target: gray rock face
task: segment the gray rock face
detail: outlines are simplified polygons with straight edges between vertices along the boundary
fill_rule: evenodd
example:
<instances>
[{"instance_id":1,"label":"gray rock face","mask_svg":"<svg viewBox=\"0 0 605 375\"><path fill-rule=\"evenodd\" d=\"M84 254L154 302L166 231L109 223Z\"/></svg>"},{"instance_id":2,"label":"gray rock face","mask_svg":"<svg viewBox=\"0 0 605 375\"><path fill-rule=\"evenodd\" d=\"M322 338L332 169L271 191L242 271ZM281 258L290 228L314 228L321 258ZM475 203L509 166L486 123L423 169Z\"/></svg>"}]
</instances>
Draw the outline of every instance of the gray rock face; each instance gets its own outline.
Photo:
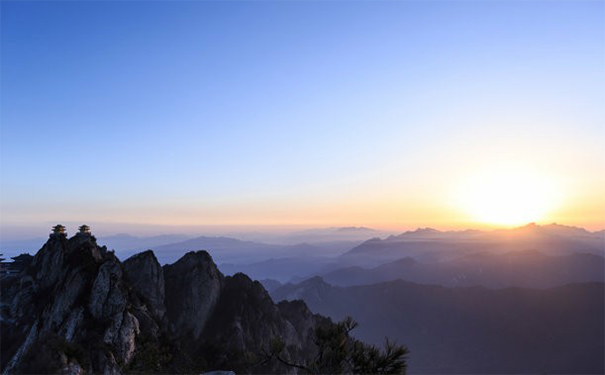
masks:
<instances>
[{"instance_id":1,"label":"gray rock face","mask_svg":"<svg viewBox=\"0 0 605 375\"><path fill-rule=\"evenodd\" d=\"M12 322L3 327L3 335L9 335L11 350L2 352L4 373L31 371L31 366L37 365L35 359L39 353L55 353L44 360L53 371L68 373L99 372L116 372L117 362L127 365L132 359L136 346L136 336L140 333L138 321L129 310L138 308L129 303L129 290L123 279L123 274L120 262L113 254L98 246L93 236L80 236L68 240L63 236L53 235L34 258L30 266L17 278L10 281L6 290L3 284L2 303L11 307L8 311L2 310L2 322ZM99 345L99 331L103 332L103 346L98 346L103 358L111 358L99 367L92 361L75 358L71 348Z\"/></svg>"},{"instance_id":2,"label":"gray rock face","mask_svg":"<svg viewBox=\"0 0 605 375\"><path fill-rule=\"evenodd\" d=\"M227 343L232 350L245 351L252 349L258 345L265 346L269 344L269 340L273 337L280 337L286 341L300 347L301 342L293 325L283 318L278 308L272 301L268 294L259 282L254 282L245 275L239 273L225 279L225 286L216 315L209 330L215 337ZM223 319L235 322L230 326L224 327ZM220 330L212 329L221 326Z\"/></svg>"},{"instance_id":3,"label":"gray rock face","mask_svg":"<svg viewBox=\"0 0 605 375\"><path fill-rule=\"evenodd\" d=\"M273 338L279 338L285 343L288 350L285 356L294 362L303 362L305 358L309 358L315 355L316 350L312 340L312 333L317 324L330 323L329 319L314 315L310 312L304 303L300 301L290 302L285 301L275 305L267 292L258 281L253 281L246 275L240 273L225 278L224 285L215 313L210 321L204 334L209 342L222 342L227 350L216 364L225 366L230 365L236 372L241 371L246 367L240 360L230 357L228 353L252 353L256 356L262 356L262 348L268 348ZM292 368L286 367L276 362L272 362L256 367L255 371L263 373L285 373L292 372Z\"/></svg>"},{"instance_id":4,"label":"gray rock face","mask_svg":"<svg viewBox=\"0 0 605 375\"><path fill-rule=\"evenodd\" d=\"M166 310L164 303L165 293L165 283L163 270L152 251L148 250L128 258L123 264L126 278L134 290L142 296L150 309L153 315L160 320L163 318Z\"/></svg>"},{"instance_id":5,"label":"gray rock face","mask_svg":"<svg viewBox=\"0 0 605 375\"><path fill-rule=\"evenodd\" d=\"M55 331L64 325L73 325L73 319L67 319L68 315L72 312L76 300L83 291L86 285L85 276L76 270L67 273L66 278L62 278L55 289L55 293L53 293L53 300L43 312L42 317L43 325L42 332L46 332Z\"/></svg>"},{"instance_id":6,"label":"gray rock face","mask_svg":"<svg viewBox=\"0 0 605 375\"><path fill-rule=\"evenodd\" d=\"M190 373L223 369L233 370L237 373L262 372L286 373L293 371L275 361L259 363L267 351L272 338L278 337L286 343L285 356L298 362L314 355L311 333L315 326L327 319L311 314L302 302L285 302L275 305L261 284L242 274L224 278L206 251L189 252L174 264L161 267L151 250L135 255L122 263L106 248L97 246L95 238L90 235L79 235L69 239L60 234L51 237L21 274L2 279L0 322L2 326L0 365L3 373L59 373L70 374L99 373L114 375L131 371L141 373Z\"/></svg>"},{"instance_id":7,"label":"gray rock face","mask_svg":"<svg viewBox=\"0 0 605 375\"><path fill-rule=\"evenodd\" d=\"M59 332L60 335L64 337L67 342L72 342L77 329L81 326L84 316L84 307L80 307L71 311L64 324L62 328Z\"/></svg>"},{"instance_id":8,"label":"gray rock face","mask_svg":"<svg viewBox=\"0 0 605 375\"><path fill-rule=\"evenodd\" d=\"M15 368L17 368L24 356L38 338L38 331L37 327L39 322L36 320L29 330L27 335L20 346L18 348L15 354L11 356L10 361L4 367L3 374L9 374L14 372Z\"/></svg>"},{"instance_id":9,"label":"gray rock face","mask_svg":"<svg viewBox=\"0 0 605 375\"><path fill-rule=\"evenodd\" d=\"M208 319L214 310L220 294L223 277L210 256L206 251L199 251L188 253L175 263L164 267L164 272L166 288L166 295L165 304L172 334L182 337L188 336L195 340L199 339Z\"/></svg>"},{"instance_id":10,"label":"gray rock face","mask_svg":"<svg viewBox=\"0 0 605 375\"><path fill-rule=\"evenodd\" d=\"M122 271L119 263L110 260L103 263L99 268L98 273L91 290L89 303L88 307L93 317L100 319L113 316L118 313L124 311L127 297L126 291L119 285L122 278Z\"/></svg>"},{"instance_id":11,"label":"gray rock face","mask_svg":"<svg viewBox=\"0 0 605 375\"><path fill-rule=\"evenodd\" d=\"M135 343L136 336L140 333L138 319L128 312L126 311L122 313L115 314L111 326L106 330L104 338L105 343L114 345L119 356L125 363L129 363L133 357L136 346Z\"/></svg>"},{"instance_id":12,"label":"gray rock face","mask_svg":"<svg viewBox=\"0 0 605 375\"><path fill-rule=\"evenodd\" d=\"M35 280L39 288L44 289L54 285L58 280L61 274L64 257L67 250L67 239L62 236L51 236L47 243L39 250L32 261L32 266L38 270L35 275Z\"/></svg>"}]
</instances>

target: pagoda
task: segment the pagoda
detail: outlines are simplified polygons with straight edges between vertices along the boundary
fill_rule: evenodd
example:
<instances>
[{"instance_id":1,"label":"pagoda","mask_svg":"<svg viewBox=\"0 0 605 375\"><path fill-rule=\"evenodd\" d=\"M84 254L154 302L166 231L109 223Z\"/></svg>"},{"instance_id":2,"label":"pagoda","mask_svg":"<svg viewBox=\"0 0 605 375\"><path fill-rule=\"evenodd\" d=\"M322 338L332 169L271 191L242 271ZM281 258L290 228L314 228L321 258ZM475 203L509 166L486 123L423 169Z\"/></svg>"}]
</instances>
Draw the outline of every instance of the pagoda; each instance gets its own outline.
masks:
<instances>
[{"instance_id":1,"label":"pagoda","mask_svg":"<svg viewBox=\"0 0 605 375\"><path fill-rule=\"evenodd\" d=\"M63 236L64 238L67 234L66 231L66 227L60 224L58 224L54 226L53 225L52 230L51 237L59 237Z\"/></svg>"},{"instance_id":2,"label":"pagoda","mask_svg":"<svg viewBox=\"0 0 605 375\"><path fill-rule=\"evenodd\" d=\"M84 225L79 226L79 235L90 235L91 233L90 227L89 226L84 224Z\"/></svg>"}]
</instances>

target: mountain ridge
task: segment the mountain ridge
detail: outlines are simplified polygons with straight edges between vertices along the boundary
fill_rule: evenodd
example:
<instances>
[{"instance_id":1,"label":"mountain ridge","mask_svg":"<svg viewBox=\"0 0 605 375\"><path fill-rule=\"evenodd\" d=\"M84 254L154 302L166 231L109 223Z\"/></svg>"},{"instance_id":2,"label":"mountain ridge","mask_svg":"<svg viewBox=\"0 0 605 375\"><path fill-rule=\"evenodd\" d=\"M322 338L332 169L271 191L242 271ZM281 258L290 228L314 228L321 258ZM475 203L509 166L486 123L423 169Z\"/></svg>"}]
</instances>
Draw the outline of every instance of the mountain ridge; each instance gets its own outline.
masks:
<instances>
[{"instance_id":1,"label":"mountain ridge","mask_svg":"<svg viewBox=\"0 0 605 375\"><path fill-rule=\"evenodd\" d=\"M524 226L511 229L500 229L488 231L467 230L461 231L441 231L423 228L398 235L385 238L371 238L338 257L342 263L353 265L369 264L374 266L408 256L412 257L419 261L436 262L450 259L482 251L489 251L498 253L531 249L539 250L545 253L559 255L583 252L605 256L605 231L590 232L582 228L552 224L541 226L532 223Z\"/></svg>"},{"instance_id":2,"label":"mountain ridge","mask_svg":"<svg viewBox=\"0 0 605 375\"><path fill-rule=\"evenodd\" d=\"M529 249L502 253L493 253L485 251L463 255L457 258L440 262L420 262L409 256L369 268L358 266L344 267L322 274L322 277L332 284L344 286L370 284L398 279L426 284L436 284L446 286L466 286L479 285L494 288L502 288L512 286L546 288L577 282L605 282L605 260L603 256L587 253L577 253L566 255L549 255L534 249Z\"/></svg>"},{"instance_id":3,"label":"mountain ridge","mask_svg":"<svg viewBox=\"0 0 605 375\"><path fill-rule=\"evenodd\" d=\"M333 324L329 319L311 313L303 302L275 304L261 284L242 274L223 276L207 251L190 251L173 264L161 266L152 250L137 254L121 262L107 247L97 245L95 237L89 234L79 234L68 239L64 234L54 233L36 254L31 262L19 275L2 279L2 373L45 372L81 373L86 372L116 374L127 372L196 372L225 369L241 372L263 372L292 373L293 369L275 361L262 361L273 337L278 337L286 343L284 355L292 361L302 361L314 354L311 336L314 327Z\"/></svg>"}]
</instances>

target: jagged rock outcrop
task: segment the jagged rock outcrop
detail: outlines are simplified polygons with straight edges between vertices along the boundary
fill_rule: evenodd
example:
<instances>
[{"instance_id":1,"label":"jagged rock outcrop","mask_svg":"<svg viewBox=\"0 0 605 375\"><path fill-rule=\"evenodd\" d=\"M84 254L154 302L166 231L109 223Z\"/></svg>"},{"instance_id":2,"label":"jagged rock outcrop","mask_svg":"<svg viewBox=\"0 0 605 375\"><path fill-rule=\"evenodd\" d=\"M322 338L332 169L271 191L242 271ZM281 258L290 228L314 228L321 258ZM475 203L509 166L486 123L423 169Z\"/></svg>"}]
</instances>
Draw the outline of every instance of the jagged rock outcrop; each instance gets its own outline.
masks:
<instances>
[{"instance_id":1,"label":"jagged rock outcrop","mask_svg":"<svg viewBox=\"0 0 605 375\"><path fill-rule=\"evenodd\" d=\"M64 257L66 255L67 243L67 238L64 236L51 235L51 237L47 243L38 251L31 264L36 271L34 275L38 287L43 289L48 287L57 283L61 273Z\"/></svg>"},{"instance_id":2,"label":"jagged rock outcrop","mask_svg":"<svg viewBox=\"0 0 605 375\"><path fill-rule=\"evenodd\" d=\"M143 252L121 262L104 247L98 246L93 235L81 233L69 239L62 233L54 233L21 274L2 279L1 303L1 364L3 374L45 372L72 374L94 373L113 374L140 372L198 373L216 370L233 370L237 373L296 372L275 361L266 361L271 338L278 337L286 344L284 355L294 361L302 361L314 355L311 333L317 324L332 324L328 319L311 314L303 302L285 302L275 305L262 285L242 274L226 277L221 274L209 254L205 251L189 252L174 264L161 267L152 251Z\"/></svg>"},{"instance_id":3,"label":"jagged rock outcrop","mask_svg":"<svg viewBox=\"0 0 605 375\"><path fill-rule=\"evenodd\" d=\"M167 292L166 299L167 315L171 332L177 336L188 336L195 341L199 339L207 321L213 312L219 297L223 281L223 277L209 254L205 251L189 252L172 265L163 266Z\"/></svg>"},{"instance_id":4,"label":"jagged rock outcrop","mask_svg":"<svg viewBox=\"0 0 605 375\"><path fill-rule=\"evenodd\" d=\"M272 338L278 337L289 345L289 350L286 354L287 358L293 362L301 362L315 354L316 349L312 342L311 336L316 325L320 323L329 323L328 319L312 314L302 301L289 302L285 301L275 305L268 293L258 281L252 281L246 274L239 273L225 279L224 287L212 318L208 321L208 328L205 332L207 345L212 347L212 343L220 342L227 350L221 352L215 365L219 367L228 365L237 372L244 371L251 364L256 366L256 371L264 373L283 373L294 369L281 367L279 363L269 363L261 364L264 349L268 348Z\"/></svg>"},{"instance_id":5,"label":"jagged rock outcrop","mask_svg":"<svg viewBox=\"0 0 605 375\"><path fill-rule=\"evenodd\" d=\"M164 316L166 309L164 304L165 294L165 283L163 270L152 251L150 250L132 256L124 261L123 265L127 279L132 287L147 303L147 305L154 316L161 320Z\"/></svg>"},{"instance_id":6,"label":"jagged rock outcrop","mask_svg":"<svg viewBox=\"0 0 605 375\"><path fill-rule=\"evenodd\" d=\"M50 368L58 372L66 371L70 373L87 372L117 373L120 366L128 365L133 357L139 320L130 312L138 307L130 301L128 287L123 280L122 266L118 259L104 248L97 245L94 237L89 235L78 235L68 240L64 235L53 234L49 240L35 256L30 266L17 278L2 281L2 303L11 307L2 311L2 323L3 345L7 334L8 349L2 348L3 373L15 373L37 371ZM48 357L40 359L40 352L47 353ZM91 354L98 359L92 361ZM4 364L6 358L11 359Z\"/></svg>"}]
</instances>

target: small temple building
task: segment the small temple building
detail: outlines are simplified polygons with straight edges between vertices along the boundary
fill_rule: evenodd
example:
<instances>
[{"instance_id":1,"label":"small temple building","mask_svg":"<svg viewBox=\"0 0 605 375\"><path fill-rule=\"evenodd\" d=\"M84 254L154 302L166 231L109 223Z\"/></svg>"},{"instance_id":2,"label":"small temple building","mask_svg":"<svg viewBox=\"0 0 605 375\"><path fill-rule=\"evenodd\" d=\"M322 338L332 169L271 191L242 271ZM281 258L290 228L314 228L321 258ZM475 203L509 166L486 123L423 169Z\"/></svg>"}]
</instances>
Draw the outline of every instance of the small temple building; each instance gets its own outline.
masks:
<instances>
[{"instance_id":1,"label":"small temple building","mask_svg":"<svg viewBox=\"0 0 605 375\"><path fill-rule=\"evenodd\" d=\"M52 227L52 232L50 235L51 238L63 238L67 237L66 226L58 224ZM84 224L78 227L79 231L75 235L75 237L92 237L91 230L90 226Z\"/></svg>"},{"instance_id":2,"label":"small temple building","mask_svg":"<svg viewBox=\"0 0 605 375\"><path fill-rule=\"evenodd\" d=\"M90 235L91 233L90 227L89 226L84 224L84 225L79 226L79 234L82 235Z\"/></svg>"},{"instance_id":3,"label":"small temple building","mask_svg":"<svg viewBox=\"0 0 605 375\"><path fill-rule=\"evenodd\" d=\"M51 236L65 236L67 235L66 231L66 227L60 224L58 224L53 227L52 226L52 231Z\"/></svg>"}]
</instances>

